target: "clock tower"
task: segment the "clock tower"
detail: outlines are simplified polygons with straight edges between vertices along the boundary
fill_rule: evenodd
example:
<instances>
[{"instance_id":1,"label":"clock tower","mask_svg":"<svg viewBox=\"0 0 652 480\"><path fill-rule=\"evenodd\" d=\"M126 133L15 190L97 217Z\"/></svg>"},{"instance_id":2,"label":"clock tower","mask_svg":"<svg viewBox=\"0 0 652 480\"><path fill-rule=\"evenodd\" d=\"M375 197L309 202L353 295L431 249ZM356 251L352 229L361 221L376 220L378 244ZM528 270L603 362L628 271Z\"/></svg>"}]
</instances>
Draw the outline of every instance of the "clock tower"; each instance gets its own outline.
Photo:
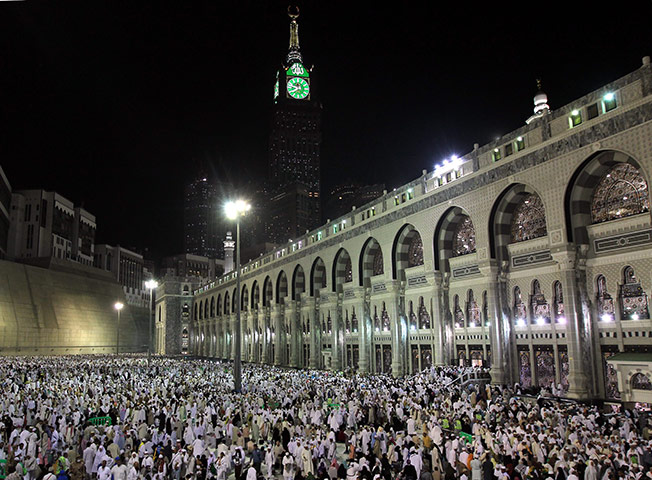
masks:
<instances>
[{"instance_id":1,"label":"clock tower","mask_svg":"<svg viewBox=\"0 0 652 480\"><path fill-rule=\"evenodd\" d=\"M298 25L299 9L287 8L290 19L290 39L288 52L277 74L274 89L272 115L269 142L269 169L271 194L269 224L265 231L270 242L283 243L321 225L320 185L321 104L316 100L311 77L313 68L305 65L299 46Z\"/></svg>"}]
</instances>

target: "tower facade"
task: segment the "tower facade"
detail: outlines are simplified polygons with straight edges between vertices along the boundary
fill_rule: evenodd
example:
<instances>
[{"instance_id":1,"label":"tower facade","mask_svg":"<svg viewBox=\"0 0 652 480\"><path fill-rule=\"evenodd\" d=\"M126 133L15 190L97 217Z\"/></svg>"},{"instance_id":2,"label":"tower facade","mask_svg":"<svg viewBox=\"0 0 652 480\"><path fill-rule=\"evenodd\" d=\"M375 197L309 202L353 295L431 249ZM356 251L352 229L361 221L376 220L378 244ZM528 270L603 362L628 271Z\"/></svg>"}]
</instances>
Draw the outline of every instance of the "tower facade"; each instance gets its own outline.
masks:
<instances>
[{"instance_id":1,"label":"tower facade","mask_svg":"<svg viewBox=\"0 0 652 480\"><path fill-rule=\"evenodd\" d=\"M269 169L271 197L270 207L273 212L274 222L267 230L267 236L270 241L283 242L321 224L320 187L321 105L315 98L311 76L312 69L305 66L300 50L297 19L299 15L298 9L294 11L288 10L290 20L290 35L289 50L281 67L278 71L274 91L274 100L269 141Z\"/></svg>"},{"instance_id":2,"label":"tower facade","mask_svg":"<svg viewBox=\"0 0 652 480\"><path fill-rule=\"evenodd\" d=\"M224 258L224 253L222 241L226 230L219 211L220 198L217 185L203 176L186 185L184 193L184 252L210 258Z\"/></svg>"}]
</instances>

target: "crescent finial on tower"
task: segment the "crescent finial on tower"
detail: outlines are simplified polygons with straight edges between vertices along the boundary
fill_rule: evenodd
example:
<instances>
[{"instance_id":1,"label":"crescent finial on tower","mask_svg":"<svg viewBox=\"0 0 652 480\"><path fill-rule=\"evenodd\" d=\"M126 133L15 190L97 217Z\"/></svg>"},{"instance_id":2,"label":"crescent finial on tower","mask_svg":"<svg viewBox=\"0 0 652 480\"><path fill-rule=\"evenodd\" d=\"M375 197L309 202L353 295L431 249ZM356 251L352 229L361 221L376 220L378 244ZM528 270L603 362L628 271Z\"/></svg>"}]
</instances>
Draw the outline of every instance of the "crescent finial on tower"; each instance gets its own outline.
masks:
<instances>
[{"instance_id":1,"label":"crescent finial on tower","mask_svg":"<svg viewBox=\"0 0 652 480\"><path fill-rule=\"evenodd\" d=\"M292 61L297 61L302 62L302 59L299 45L298 28L297 18L299 17L299 8L296 6L292 7L291 4L288 8L288 15L291 19L290 26L290 37L289 50L287 58L288 64Z\"/></svg>"}]
</instances>

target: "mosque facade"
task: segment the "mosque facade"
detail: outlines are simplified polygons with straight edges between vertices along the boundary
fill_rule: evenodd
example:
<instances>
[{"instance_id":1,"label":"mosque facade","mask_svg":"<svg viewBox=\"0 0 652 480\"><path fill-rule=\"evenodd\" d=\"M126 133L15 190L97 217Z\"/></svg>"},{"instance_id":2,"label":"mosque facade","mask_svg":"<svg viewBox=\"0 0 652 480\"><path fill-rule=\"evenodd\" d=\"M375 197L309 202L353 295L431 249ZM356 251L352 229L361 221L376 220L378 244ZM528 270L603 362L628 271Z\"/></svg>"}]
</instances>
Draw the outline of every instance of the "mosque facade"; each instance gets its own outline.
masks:
<instances>
[{"instance_id":1,"label":"mosque facade","mask_svg":"<svg viewBox=\"0 0 652 480\"><path fill-rule=\"evenodd\" d=\"M241 302L241 359L246 362L388 374L401 377L438 364L488 365L494 383L518 382L523 386L560 386L571 397L618 398L618 372L605 361L618 352L639 353L652 349L652 326L647 295L652 287L652 229L649 205L649 183L652 172L652 67L647 56L639 69L553 111L548 107L545 93L536 93L534 114L524 126L461 157L452 157L413 181L242 266L240 295L236 289L236 272L229 273L193 291L188 352L201 356L229 359L235 356L236 302Z\"/></svg>"}]
</instances>

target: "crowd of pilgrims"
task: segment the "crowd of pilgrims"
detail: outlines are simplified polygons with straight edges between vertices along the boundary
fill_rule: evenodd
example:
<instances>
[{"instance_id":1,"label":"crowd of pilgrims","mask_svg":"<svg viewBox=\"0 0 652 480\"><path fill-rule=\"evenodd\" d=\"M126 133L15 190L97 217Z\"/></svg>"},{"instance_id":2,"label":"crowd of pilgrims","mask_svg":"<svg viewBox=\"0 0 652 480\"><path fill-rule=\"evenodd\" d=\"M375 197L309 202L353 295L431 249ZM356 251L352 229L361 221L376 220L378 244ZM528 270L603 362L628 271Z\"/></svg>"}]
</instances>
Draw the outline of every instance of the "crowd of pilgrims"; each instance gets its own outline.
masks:
<instances>
[{"instance_id":1,"label":"crowd of pilgrims","mask_svg":"<svg viewBox=\"0 0 652 480\"><path fill-rule=\"evenodd\" d=\"M0 463L8 480L59 479L205 479L362 480L519 479L588 480L652 478L652 452L647 417L634 412L606 414L586 404L527 398L521 394L518 384L508 387L462 384L458 377L469 369L439 366L409 377L346 375L323 371L282 369L252 364L244 367L242 392L234 393L230 364L213 361L154 358L149 366L143 357L81 356L73 357L17 357L0 359Z\"/></svg>"}]
</instances>

